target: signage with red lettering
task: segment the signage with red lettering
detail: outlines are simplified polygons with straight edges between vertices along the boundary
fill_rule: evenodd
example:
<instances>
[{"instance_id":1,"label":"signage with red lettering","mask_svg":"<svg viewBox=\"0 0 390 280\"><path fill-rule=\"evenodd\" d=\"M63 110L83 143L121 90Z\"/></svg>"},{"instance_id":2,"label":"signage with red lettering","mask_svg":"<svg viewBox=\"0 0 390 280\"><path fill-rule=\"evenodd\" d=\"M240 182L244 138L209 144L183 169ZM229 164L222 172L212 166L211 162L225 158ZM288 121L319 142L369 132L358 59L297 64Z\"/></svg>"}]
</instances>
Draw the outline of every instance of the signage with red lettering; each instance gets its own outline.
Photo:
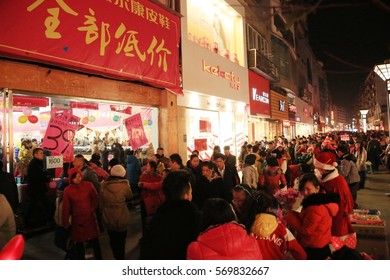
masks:
<instances>
[{"instance_id":1,"label":"signage with red lettering","mask_svg":"<svg viewBox=\"0 0 390 280\"><path fill-rule=\"evenodd\" d=\"M49 151L53 154L62 154L65 162L71 162L73 158L74 150L74 138L78 125L80 118L66 111L58 114L52 115L47 128L42 144L42 148Z\"/></svg>"},{"instance_id":2,"label":"signage with red lettering","mask_svg":"<svg viewBox=\"0 0 390 280\"><path fill-rule=\"evenodd\" d=\"M270 114L270 100L269 91L270 87L269 85L269 81L253 72L249 70L249 85L250 95L249 99L250 99L249 103L250 107L250 114L253 115L259 114L269 116Z\"/></svg>"},{"instance_id":3,"label":"signage with red lettering","mask_svg":"<svg viewBox=\"0 0 390 280\"><path fill-rule=\"evenodd\" d=\"M158 87L167 88L177 92L181 92L180 85L179 60L180 30L180 18L172 14L150 1L144 0L128 0L124 1L104 0L17 0L1 0L0 5L0 55L45 62L94 74L98 74L120 79L141 81Z\"/></svg>"},{"instance_id":4,"label":"signage with red lettering","mask_svg":"<svg viewBox=\"0 0 390 280\"><path fill-rule=\"evenodd\" d=\"M140 112L126 119L125 120L125 124L129 138L130 144L133 150L135 150L144 145L148 143L148 140L145 134L143 125Z\"/></svg>"}]
</instances>

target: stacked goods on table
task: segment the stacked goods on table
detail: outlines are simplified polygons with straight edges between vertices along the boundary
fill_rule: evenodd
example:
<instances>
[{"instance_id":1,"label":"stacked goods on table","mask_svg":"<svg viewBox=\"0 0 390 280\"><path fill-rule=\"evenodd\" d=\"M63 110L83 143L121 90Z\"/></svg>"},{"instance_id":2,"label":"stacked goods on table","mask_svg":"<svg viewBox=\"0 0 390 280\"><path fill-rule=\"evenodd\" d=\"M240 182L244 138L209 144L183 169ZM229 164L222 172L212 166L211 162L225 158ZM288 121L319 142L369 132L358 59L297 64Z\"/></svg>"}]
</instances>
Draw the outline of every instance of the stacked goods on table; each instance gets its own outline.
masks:
<instances>
[{"instance_id":1,"label":"stacked goods on table","mask_svg":"<svg viewBox=\"0 0 390 280\"><path fill-rule=\"evenodd\" d=\"M374 259L381 260L388 259L388 247L386 239L385 221L381 220L380 216L381 212L375 209L368 210L356 209L350 216L353 228L356 232L357 236L357 250L366 252Z\"/></svg>"}]
</instances>

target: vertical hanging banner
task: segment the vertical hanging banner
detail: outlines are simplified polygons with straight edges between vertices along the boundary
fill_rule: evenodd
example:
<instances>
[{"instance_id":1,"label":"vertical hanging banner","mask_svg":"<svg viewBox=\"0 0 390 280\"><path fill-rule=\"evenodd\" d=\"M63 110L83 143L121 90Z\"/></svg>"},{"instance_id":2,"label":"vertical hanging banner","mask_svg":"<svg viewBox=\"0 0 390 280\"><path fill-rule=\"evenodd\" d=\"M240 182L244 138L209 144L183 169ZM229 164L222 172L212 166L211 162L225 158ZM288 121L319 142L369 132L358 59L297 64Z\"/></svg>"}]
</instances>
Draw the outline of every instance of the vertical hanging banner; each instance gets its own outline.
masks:
<instances>
[{"instance_id":1,"label":"vertical hanging banner","mask_svg":"<svg viewBox=\"0 0 390 280\"><path fill-rule=\"evenodd\" d=\"M97 74L120 79L141 81L157 87L170 89L176 93L182 93L180 85L179 57L180 35L180 18L148 0L40 0L0 0L0 55L48 63L82 71L88 73Z\"/></svg>"},{"instance_id":2,"label":"vertical hanging banner","mask_svg":"<svg viewBox=\"0 0 390 280\"><path fill-rule=\"evenodd\" d=\"M74 154L74 138L78 125L80 118L66 111L60 114L56 114L52 116L49 122L42 144L42 148L49 151L54 155L62 154L64 162L71 162L73 158Z\"/></svg>"},{"instance_id":3,"label":"vertical hanging banner","mask_svg":"<svg viewBox=\"0 0 390 280\"><path fill-rule=\"evenodd\" d=\"M148 140L145 134L140 112L126 119L125 120L125 124L127 132L129 137L130 145L131 146L133 150L135 150L144 145L148 143Z\"/></svg>"}]
</instances>

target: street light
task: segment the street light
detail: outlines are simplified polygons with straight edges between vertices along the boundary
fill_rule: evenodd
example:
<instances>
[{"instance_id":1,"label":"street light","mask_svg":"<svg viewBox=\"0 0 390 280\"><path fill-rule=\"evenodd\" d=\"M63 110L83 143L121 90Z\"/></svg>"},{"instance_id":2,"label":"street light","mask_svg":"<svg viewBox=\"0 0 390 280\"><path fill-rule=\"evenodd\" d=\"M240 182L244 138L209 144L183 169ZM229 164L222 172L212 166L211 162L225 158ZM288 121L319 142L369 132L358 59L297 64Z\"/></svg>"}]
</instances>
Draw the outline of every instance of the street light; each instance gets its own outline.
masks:
<instances>
[{"instance_id":1,"label":"street light","mask_svg":"<svg viewBox=\"0 0 390 280\"><path fill-rule=\"evenodd\" d=\"M387 60L383 63L385 64L377 65L375 66L374 71L380 78L386 82L388 98L387 96L387 110L388 128L388 132L390 132L390 60Z\"/></svg>"},{"instance_id":2,"label":"street light","mask_svg":"<svg viewBox=\"0 0 390 280\"><path fill-rule=\"evenodd\" d=\"M361 117L363 121L363 132L366 133L367 131L367 121L366 117L368 113L369 110L360 110Z\"/></svg>"}]
</instances>

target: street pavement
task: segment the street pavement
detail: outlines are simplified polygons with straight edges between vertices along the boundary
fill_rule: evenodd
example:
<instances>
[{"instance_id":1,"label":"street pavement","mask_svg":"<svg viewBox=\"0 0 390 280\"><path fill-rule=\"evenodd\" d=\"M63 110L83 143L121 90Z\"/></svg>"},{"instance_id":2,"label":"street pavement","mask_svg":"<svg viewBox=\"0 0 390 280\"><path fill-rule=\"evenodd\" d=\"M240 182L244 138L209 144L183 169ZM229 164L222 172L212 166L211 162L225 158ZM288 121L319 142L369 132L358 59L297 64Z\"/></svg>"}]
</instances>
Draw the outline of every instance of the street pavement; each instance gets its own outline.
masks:
<instances>
[{"instance_id":1,"label":"street pavement","mask_svg":"<svg viewBox=\"0 0 390 280\"><path fill-rule=\"evenodd\" d=\"M390 173L382 169L376 173L367 175L366 187L358 192L357 200L361 209L378 209L381 213L381 219L386 222L386 237L388 250L390 250L390 198L385 193L390 193ZM50 230L45 232L32 236L26 238L23 260L63 260L65 253L54 245L54 232ZM130 211L131 215L131 223L128 229L126 247L126 259L131 259L136 260L139 256L139 241L141 237L141 229L140 210L138 205L136 208ZM114 260L110 249L108 236L105 231L99 237L100 244L102 249L103 258L106 260ZM358 239L358 247L359 245L359 237ZM384 240L381 244L385 244ZM389 259L388 255L385 259ZM375 248L371 248L373 251Z\"/></svg>"}]
</instances>

